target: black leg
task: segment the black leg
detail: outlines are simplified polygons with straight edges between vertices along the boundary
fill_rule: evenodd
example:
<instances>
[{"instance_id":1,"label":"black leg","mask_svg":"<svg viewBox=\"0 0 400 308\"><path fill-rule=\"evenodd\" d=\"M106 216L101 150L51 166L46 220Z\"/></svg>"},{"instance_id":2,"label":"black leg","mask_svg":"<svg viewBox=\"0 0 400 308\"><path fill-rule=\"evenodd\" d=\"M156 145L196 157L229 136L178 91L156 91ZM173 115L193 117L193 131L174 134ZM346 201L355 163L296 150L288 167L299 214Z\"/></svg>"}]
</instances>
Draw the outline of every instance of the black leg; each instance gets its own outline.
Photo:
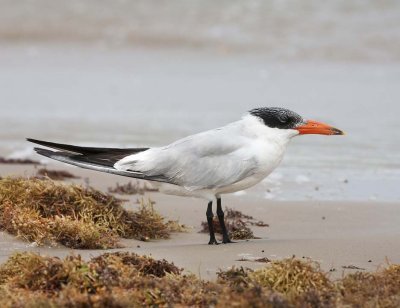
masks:
<instances>
[{"instance_id":1,"label":"black leg","mask_svg":"<svg viewBox=\"0 0 400 308\"><path fill-rule=\"evenodd\" d=\"M221 198L217 198L217 214L221 228L223 237L223 243L232 243L232 242L229 237L225 224L224 217L224 213L222 209L222 205Z\"/></svg>"},{"instance_id":2,"label":"black leg","mask_svg":"<svg viewBox=\"0 0 400 308\"><path fill-rule=\"evenodd\" d=\"M213 222L212 201L211 203L211 200L208 204L207 212L206 213L209 230L210 236L210 240L208 244L211 245L215 244L217 245L218 243L215 237Z\"/></svg>"}]
</instances>

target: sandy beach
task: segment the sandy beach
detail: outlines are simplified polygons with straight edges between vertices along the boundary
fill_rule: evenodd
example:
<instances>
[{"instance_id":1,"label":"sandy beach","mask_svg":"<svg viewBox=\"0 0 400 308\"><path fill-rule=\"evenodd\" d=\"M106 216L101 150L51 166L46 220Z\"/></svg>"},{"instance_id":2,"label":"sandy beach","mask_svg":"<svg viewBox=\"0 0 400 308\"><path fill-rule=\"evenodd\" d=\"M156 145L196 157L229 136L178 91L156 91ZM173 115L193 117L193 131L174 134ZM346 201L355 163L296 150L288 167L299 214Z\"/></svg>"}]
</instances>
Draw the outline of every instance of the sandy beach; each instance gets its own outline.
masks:
<instances>
[{"instance_id":1,"label":"sandy beach","mask_svg":"<svg viewBox=\"0 0 400 308\"><path fill-rule=\"evenodd\" d=\"M235 265L253 268L262 267L262 263L238 260L265 257L274 260L293 256L310 258L321 263L323 269L331 272L331 277L341 277L343 273L354 270L342 268L352 266L368 271L372 271L388 263L400 263L400 217L398 213L398 203L382 202L292 201L273 201L252 197L251 190L248 194L240 196L227 195L224 199L224 205L252 216L267 223L270 227L251 227L258 238L227 245L208 246L208 234L199 233L201 221L205 221L206 203L199 199L183 198L163 195L152 191L144 196L156 201L155 209L169 219L178 219L182 223L190 227L187 233L172 234L171 239L145 242L134 240L121 240L125 248L109 250L78 250L61 247L37 247L3 232L0 233L0 262L4 262L9 256L18 251L34 251L44 255L65 256L72 253L82 255L85 259L110 251L128 251L174 262L178 266L205 279L215 280L218 269L227 269ZM84 185L89 185L106 192L108 187L129 182L126 178L69 167L65 167L59 164L51 164L48 169L66 170L82 178L72 181ZM0 165L0 173L3 177L8 175L33 176L36 172L35 167L19 165ZM142 196L129 196L123 195L123 199L130 199L124 204L128 210L137 207L136 200Z\"/></svg>"}]
</instances>

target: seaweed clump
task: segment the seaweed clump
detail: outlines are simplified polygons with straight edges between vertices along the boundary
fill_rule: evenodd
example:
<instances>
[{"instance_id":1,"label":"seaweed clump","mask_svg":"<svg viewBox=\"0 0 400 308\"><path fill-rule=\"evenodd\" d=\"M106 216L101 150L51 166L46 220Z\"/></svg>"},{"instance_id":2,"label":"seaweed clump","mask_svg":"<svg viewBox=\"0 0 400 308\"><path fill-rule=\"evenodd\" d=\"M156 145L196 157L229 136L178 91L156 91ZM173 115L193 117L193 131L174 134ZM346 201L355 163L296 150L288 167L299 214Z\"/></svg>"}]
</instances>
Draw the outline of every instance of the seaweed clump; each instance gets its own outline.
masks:
<instances>
[{"instance_id":1,"label":"seaweed clump","mask_svg":"<svg viewBox=\"0 0 400 308\"><path fill-rule=\"evenodd\" d=\"M395 265L393 264L375 273L362 272L358 272L346 275L342 280L338 282L338 289L344 302L356 307L366 306L373 307L400 307L400 265Z\"/></svg>"},{"instance_id":2,"label":"seaweed clump","mask_svg":"<svg viewBox=\"0 0 400 308\"><path fill-rule=\"evenodd\" d=\"M79 177L67 171L63 170L51 170L44 168L42 168L37 171L36 176L39 178L49 178L53 180L60 180L71 179L75 179L79 178Z\"/></svg>"},{"instance_id":3,"label":"seaweed clump","mask_svg":"<svg viewBox=\"0 0 400 308\"><path fill-rule=\"evenodd\" d=\"M0 157L0 164L27 164L40 165L40 162L38 161L33 160L29 159L8 158Z\"/></svg>"},{"instance_id":4,"label":"seaweed clump","mask_svg":"<svg viewBox=\"0 0 400 308\"><path fill-rule=\"evenodd\" d=\"M121 252L107 253L91 259L88 263L79 256L69 256L62 260L57 257L41 256L34 253L17 253L10 257L7 262L0 267L0 284L8 283L16 287L28 289L34 291L53 291L60 290L66 285L72 286L91 293L95 292L97 289L109 286L122 285L126 283L130 276L142 276L163 277L169 274L179 275L182 270L166 260L154 260L153 258L145 256L140 256L134 253Z\"/></svg>"},{"instance_id":5,"label":"seaweed clump","mask_svg":"<svg viewBox=\"0 0 400 308\"><path fill-rule=\"evenodd\" d=\"M268 292L262 293L260 288L249 286L245 292L237 293L228 284L204 281L193 275L185 275L175 265L164 260L159 261L129 253L111 253L102 255L86 262L79 256L69 256L62 260L56 257L46 257L31 253L19 253L11 257L4 265L0 266L0 306L5 307L17 306L32 307L46 306L95 307L167 306L218 306L222 307L232 305L261 307L275 300Z\"/></svg>"},{"instance_id":6,"label":"seaweed clump","mask_svg":"<svg viewBox=\"0 0 400 308\"><path fill-rule=\"evenodd\" d=\"M113 193L124 195L133 195L138 194L143 195L147 192L153 192L158 191L158 189L151 187L151 185L146 182L137 180L137 181L133 183L131 182L126 183L128 184L124 184L120 185L118 182L115 187L110 187L108 188L108 192Z\"/></svg>"},{"instance_id":7,"label":"seaweed clump","mask_svg":"<svg viewBox=\"0 0 400 308\"><path fill-rule=\"evenodd\" d=\"M69 256L64 259L42 256L32 253L18 253L10 257L6 263L0 266L0 307L52 307L56 306L83 307L181 306L248 307L398 307L400 302L399 265L392 265L367 277L364 273L351 274L336 282L331 281L325 273L321 271L316 263L292 258L272 262L258 270L235 268L220 272L216 282L202 280L193 275L184 274L181 269L165 260L155 260L150 257L140 256L134 253L119 252L104 254L85 262L80 256Z\"/></svg>"},{"instance_id":8,"label":"seaweed clump","mask_svg":"<svg viewBox=\"0 0 400 308\"><path fill-rule=\"evenodd\" d=\"M119 247L119 237L143 240L156 239L165 239L169 237L171 232L177 231L175 225L165 221L163 217L155 211L150 200L142 200L137 211L127 211L121 206L122 201L92 188L86 188L76 185L67 185L49 180L14 178L0 179L0 228L19 237L31 242L35 242L39 245L46 244L53 245L59 243L72 248L86 248L90 249Z\"/></svg>"},{"instance_id":9,"label":"seaweed clump","mask_svg":"<svg viewBox=\"0 0 400 308\"><path fill-rule=\"evenodd\" d=\"M261 288L265 291L284 295L285 299L291 302L299 301L301 297L312 294L321 303L332 297L334 285L329 279L326 273L321 270L318 263L310 260L305 261L293 258L274 261L270 261L267 265L257 270L252 270L248 268L244 269L243 267L237 268L234 267L227 271L222 271L218 273L219 281L226 283L240 291L242 291L251 286Z\"/></svg>"},{"instance_id":10,"label":"seaweed clump","mask_svg":"<svg viewBox=\"0 0 400 308\"><path fill-rule=\"evenodd\" d=\"M219 271L218 276L218 282L229 285L236 293L245 293L248 289L261 288L263 294L269 294L269 299L275 299L272 306L287 307L335 307L339 306L354 307L400 307L400 265L391 265L374 273L357 272L352 274L348 274L341 279L333 282L327 273L321 270L319 263L311 260L299 260L294 257L285 259L274 261L257 270L238 268L234 267L226 271Z\"/></svg>"},{"instance_id":11,"label":"seaweed clump","mask_svg":"<svg viewBox=\"0 0 400 308\"><path fill-rule=\"evenodd\" d=\"M293 258L283 259L285 260L272 261L270 265L255 271L249 274L250 280L269 290L283 294L290 301L301 301L305 298L311 298L320 306L325 306L333 297L333 283L330 281L325 273L321 271L319 264L310 260L304 261Z\"/></svg>"},{"instance_id":12,"label":"seaweed clump","mask_svg":"<svg viewBox=\"0 0 400 308\"><path fill-rule=\"evenodd\" d=\"M249 226L254 226L267 227L268 225L261 221L255 220L252 216L246 215L239 211L228 208L225 208L225 222L227 230L230 235L231 239L235 240L256 239L253 232ZM220 226L218 218L215 215L213 219L213 224L215 233L222 234L222 230ZM202 228L200 232L205 233L209 233L208 222L202 222L201 225Z\"/></svg>"}]
</instances>

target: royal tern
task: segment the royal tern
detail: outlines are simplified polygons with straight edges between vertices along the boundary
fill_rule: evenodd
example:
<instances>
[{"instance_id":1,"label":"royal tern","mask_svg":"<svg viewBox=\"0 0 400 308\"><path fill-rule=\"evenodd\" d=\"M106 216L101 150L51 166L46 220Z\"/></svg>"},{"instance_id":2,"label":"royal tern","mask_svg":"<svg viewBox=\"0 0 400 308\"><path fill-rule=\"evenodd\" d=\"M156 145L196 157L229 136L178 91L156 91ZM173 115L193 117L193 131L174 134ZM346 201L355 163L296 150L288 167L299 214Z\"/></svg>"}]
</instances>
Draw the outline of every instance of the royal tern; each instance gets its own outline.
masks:
<instances>
[{"instance_id":1,"label":"royal tern","mask_svg":"<svg viewBox=\"0 0 400 308\"><path fill-rule=\"evenodd\" d=\"M84 168L151 181L164 193L182 196L191 196L205 199L209 202L206 213L210 234L209 244L218 244L214 234L212 204L215 200L217 204L217 214L223 235L223 243L231 243L225 224L221 198L222 194L232 193L246 189L258 183L270 174L282 160L286 146L292 137L305 134L342 135L342 131L323 123L311 120L305 120L298 114L287 109L275 107L252 109L239 120L222 127L195 134L176 141L166 146L149 148L105 148L83 147L49 142L32 139L26 139L34 143L58 150L54 151L41 148L34 148L37 153L59 161Z\"/></svg>"}]
</instances>

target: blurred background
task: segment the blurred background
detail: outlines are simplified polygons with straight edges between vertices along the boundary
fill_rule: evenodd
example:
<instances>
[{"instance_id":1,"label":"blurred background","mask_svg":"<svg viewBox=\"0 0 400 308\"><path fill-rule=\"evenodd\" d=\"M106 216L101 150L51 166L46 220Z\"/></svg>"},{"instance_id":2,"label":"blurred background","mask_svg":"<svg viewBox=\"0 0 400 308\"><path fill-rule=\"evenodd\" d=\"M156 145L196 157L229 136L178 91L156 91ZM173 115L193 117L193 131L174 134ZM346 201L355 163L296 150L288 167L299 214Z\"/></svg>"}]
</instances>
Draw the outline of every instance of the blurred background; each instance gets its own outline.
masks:
<instances>
[{"instance_id":1,"label":"blurred background","mask_svg":"<svg viewBox=\"0 0 400 308\"><path fill-rule=\"evenodd\" d=\"M400 2L395 0L338 0L326 2L315 0L277 0L217 1L183 0L156 1L110 0L0 0L0 156L16 158L40 158L33 154L32 145L24 141L26 137L91 146L159 146L196 132L224 125L239 118L250 109L261 106L277 106L289 108L307 118L325 121L347 132L345 137L304 136L294 139L280 168L253 191L256 198L284 200L367 200L400 201L400 61Z\"/></svg>"}]
</instances>

